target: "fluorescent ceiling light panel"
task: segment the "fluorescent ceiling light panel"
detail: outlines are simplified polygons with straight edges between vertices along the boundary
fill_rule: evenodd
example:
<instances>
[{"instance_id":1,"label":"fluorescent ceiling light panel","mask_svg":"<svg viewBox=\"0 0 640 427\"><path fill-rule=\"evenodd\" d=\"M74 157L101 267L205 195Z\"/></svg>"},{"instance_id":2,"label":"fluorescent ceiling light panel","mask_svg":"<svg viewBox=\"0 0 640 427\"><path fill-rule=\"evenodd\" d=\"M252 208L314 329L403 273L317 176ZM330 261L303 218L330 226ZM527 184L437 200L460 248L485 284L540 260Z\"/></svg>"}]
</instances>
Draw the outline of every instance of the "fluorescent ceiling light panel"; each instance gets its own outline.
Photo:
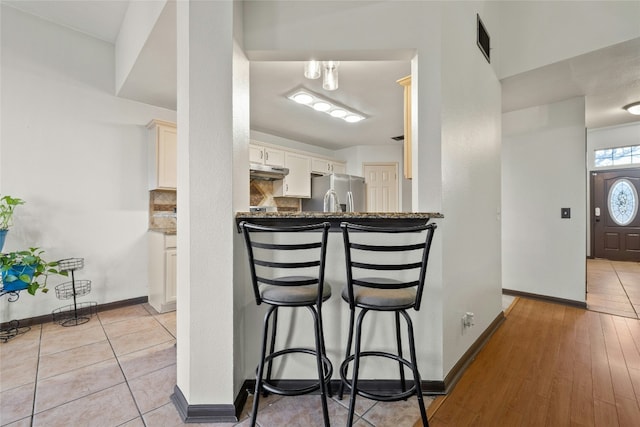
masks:
<instances>
[{"instance_id":1,"label":"fluorescent ceiling light panel","mask_svg":"<svg viewBox=\"0 0 640 427\"><path fill-rule=\"evenodd\" d=\"M313 101L313 97L308 94L307 94L303 92L296 94L289 98L300 104L305 104L303 105L309 104Z\"/></svg>"},{"instance_id":2,"label":"fluorescent ceiling light panel","mask_svg":"<svg viewBox=\"0 0 640 427\"><path fill-rule=\"evenodd\" d=\"M308 90L300 88L287 95L287 98L301 105L304 105L313 109L316 111L326 113L335 118L342 119L349 123L356 123L364 120L366 116L354 110L322 97Z\"/></svg>"}]
</instances>

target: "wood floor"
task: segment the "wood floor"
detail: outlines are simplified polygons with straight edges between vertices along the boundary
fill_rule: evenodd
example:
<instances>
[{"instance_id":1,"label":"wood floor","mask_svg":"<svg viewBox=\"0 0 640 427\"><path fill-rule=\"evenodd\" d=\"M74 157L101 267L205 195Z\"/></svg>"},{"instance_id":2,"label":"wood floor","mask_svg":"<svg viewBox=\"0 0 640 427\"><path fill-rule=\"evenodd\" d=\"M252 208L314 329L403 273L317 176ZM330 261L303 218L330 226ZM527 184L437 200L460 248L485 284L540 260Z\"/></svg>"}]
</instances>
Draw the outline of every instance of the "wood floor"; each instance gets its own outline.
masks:
<instances>
[{"instance_id":1,"label":"wood floor","mask_svg":"<svg viewBox=\"0 0 640 427\"><path fill-rule=\"evenodd\" d=\"M599 427L640 426L640 320L580 309L563 305L518 298L508 311L506 319L477 357L450 394L430 406L430 427L499 426L594 426Z\"/></svg>"},{"instance_id":2,"label":"wood floor","mask_svg":"<svg viewBox=\"0 0 640 427\"><path fill-rule=\"evenodd\" d=\"M640 311L640 262L623 262L600 259L587 259L587 306L589 310L597 311L627 317L638 318Z\"/></svg>"}]
</instances>

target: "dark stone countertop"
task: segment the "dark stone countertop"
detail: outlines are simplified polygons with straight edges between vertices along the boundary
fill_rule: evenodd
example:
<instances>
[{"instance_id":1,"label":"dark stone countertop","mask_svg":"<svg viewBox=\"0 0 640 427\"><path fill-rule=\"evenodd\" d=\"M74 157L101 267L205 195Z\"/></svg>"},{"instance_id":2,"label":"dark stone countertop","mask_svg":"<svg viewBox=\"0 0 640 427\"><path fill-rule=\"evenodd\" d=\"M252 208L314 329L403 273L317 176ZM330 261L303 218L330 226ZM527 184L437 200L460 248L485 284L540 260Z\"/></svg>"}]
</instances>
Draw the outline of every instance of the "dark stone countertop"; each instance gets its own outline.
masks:
<instances>
[{"instance_id":1,"label":"dark stone countertop","mask_svg":"<svg viewBox=\"0 0 640 427\"><path fill-rule=\"evenodd\" d=\"M435 218L445 218L441 213L431 212L354 212L236 212L236 225L243 221L253 222L257 224L275 226L298 225L302 225L320 222L331 222L331 230L339 230L339 226L340 222L347 221L365 225L392 226L405 226L416 225L421 222L425 222Z\"/></svg>"}]
</instances>

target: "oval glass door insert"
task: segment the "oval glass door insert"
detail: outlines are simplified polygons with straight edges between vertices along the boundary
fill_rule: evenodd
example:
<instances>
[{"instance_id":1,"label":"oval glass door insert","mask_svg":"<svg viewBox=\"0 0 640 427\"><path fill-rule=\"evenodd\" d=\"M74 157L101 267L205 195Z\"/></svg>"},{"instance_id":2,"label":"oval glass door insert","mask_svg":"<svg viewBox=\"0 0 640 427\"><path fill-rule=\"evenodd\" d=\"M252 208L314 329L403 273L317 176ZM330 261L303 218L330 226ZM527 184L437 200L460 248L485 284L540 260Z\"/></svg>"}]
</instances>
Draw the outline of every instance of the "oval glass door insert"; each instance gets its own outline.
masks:
<instances>
[{"instance_id":1,"label":"oval glass door insert","mask_svg":"<svg viewBox=\"0 0 640 427\"><path fill-rule=\"evenodd\" d=\"M621 226L625 226L631 223L636 217L638 209L638 194L633 184L628 180L623 178L616 181L609 191L608 198L608 203L610 214L614 222Z\"/></svg>"}]
</instances>

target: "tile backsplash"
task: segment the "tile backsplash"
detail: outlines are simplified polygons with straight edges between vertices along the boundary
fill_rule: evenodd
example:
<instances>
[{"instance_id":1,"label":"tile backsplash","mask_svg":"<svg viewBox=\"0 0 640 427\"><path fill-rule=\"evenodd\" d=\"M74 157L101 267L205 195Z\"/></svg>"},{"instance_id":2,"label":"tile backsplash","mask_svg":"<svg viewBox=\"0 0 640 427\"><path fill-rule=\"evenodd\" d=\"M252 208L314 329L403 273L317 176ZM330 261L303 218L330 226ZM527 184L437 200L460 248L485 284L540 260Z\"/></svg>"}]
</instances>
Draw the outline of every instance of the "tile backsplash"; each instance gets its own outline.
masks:
<instances>
[{"instance_id":1,"label":"tile backsplash","mask_svg":"<svg viewBox=\"0 0 640 427\"><path fill-rule=\"evenodd\" d=\"M151 190L149 200L150 204L149 209L149 228L154 229L176 229L176 216L177 200L176 191L172 190Z\"/></svg>"},{"instance_id":2,"label":"tile backsplash","mask_svg":"<svg viewBox=\"0 0 640 427\"><path fill-rule=\"evenodd\" d=\"M149 200L149 229L167 229L172 230L176 228L176 223L177 193L173 190L151 190ZM281 212L299 212L301 209L301 200L297 198L283 197L273 197L273 182L264 180L250 180L250 206L275 206Z\"/></svg>"},{"instance_id":3,"label":"tile backsplash","mask_svg":"<svg viewBox=\"0 0 640 427\"><path fill-rule=\"evenodd\" d=\"M273 197L273 181L269 181L257 179L250 179L250 206L275 206L281 212L297 212L301 210L301 200L297 198L283 197Z\"/></svg>"}]
</instances>

